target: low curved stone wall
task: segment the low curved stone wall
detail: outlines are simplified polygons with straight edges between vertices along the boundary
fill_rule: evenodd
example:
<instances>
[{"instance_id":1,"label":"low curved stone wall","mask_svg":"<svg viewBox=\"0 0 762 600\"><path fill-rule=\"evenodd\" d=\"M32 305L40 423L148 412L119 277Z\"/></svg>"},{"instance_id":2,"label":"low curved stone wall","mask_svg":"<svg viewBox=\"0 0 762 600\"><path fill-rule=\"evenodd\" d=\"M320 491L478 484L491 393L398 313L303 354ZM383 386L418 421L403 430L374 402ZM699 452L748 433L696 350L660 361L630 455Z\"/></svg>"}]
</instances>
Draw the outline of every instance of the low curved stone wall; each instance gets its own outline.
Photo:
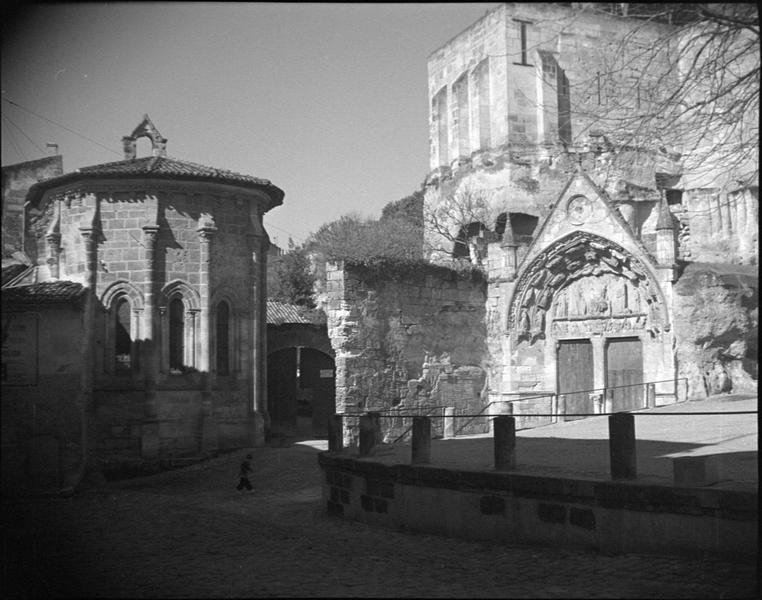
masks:
<instances>
[{"instance_id":1,"label":"low curved stone wall","mask_svg":"<svg viewBox=\"0 0 762 600\"><path fill-rule=\"evenodd\" d=\"M323 502L327 513L371 524L465 538L513 541L582 547L607 552L671 553L698 556L710 555L741 560L756 560L758 549L758 494L740 491L661 486L619 482L546 477L511 473L462 471L416 465L389 465L323 452L317 457L323 473Z\"/></svg>"}]
</instances>

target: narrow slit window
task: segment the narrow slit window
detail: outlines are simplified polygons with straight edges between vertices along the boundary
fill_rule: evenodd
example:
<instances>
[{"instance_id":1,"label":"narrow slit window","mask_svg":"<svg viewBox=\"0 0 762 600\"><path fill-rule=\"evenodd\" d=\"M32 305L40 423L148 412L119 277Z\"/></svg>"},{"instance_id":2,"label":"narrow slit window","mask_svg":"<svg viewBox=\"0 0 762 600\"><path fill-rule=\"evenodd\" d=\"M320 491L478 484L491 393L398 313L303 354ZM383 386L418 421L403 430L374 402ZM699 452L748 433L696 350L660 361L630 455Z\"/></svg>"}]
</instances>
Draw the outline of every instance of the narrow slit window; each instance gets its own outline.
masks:
<instances>
[{"instance_id":1,"label":"narrow slit window","mask_svg":"<svg viewBox=\"0 0 762 600\"><path fill-rule=\"evenodd\" d=\"M230 311L227 303L223 301L219 303L217 310L216 333L217 352L216 355L216 370L219 375L228 375L230 368L229 362L230 352L229 329L230 331Z\"/></svg>"},{"instance_id":2,"label":"narrow slit window","mask_svg":"<svg viewBox=\"0 0 762 600\"><path fill-rule=\"evenodd\" d=\"M170 302L169 309L169 363L170 369L183 369L184 363L185 308L182 299L176 298Z\"/></svg>"},{"instance_id":3,"label":"narrow slit window","mask_svg":"<svg viewBox=\"0 0 762 600\"><path fill-rule=\"evenodd\" d=\"M487 58L476 69L475 74L478 93L478 105L479 111L478 116L479 138L479 149L486 149L490 147L491 143L490 91L489 68L489 63Z\"/></svg>"},{"instance_id":4,"label":"narrow slit window","mask_svg":"<svg viewBox=\"0 0 762 600\"><path fill-rule=\"evenodd\" d=\"M122 298L117 304L115 314L115 368L117 372L123 372L130 371L132 367L131 361L132 341L130 331L130 306L129 302L126 298Z\"/></svg>"},{"instance_id":5,"label":"narrow slit window","mask_svg":"<svg viewBox=\"0 0 762 600\"><path fill-rule=\"evenodd\" d=\"M448 135L447 112L447 88L442 88L436 95L433 100L433 116L435 124L435 132L438 150L438 166L446 166L449 160L448 151Z\"/></svg>"}]
</instances>

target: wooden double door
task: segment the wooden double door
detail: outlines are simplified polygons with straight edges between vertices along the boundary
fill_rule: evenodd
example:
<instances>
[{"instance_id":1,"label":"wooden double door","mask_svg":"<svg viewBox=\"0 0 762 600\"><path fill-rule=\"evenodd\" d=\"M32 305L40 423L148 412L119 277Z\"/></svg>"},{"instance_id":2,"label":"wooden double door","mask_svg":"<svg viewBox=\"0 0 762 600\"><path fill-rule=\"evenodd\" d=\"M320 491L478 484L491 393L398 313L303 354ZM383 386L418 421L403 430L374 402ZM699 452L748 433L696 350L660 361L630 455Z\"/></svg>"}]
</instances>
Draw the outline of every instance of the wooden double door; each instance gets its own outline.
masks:
<instances>
[{"instance_id":1,"label":"wooden double door","mask_svg":"<svg viewBox=\"0 0 762 600\"><path fill-rule=\"evenodd\" d=\"M610 338L606 341L603 359L604 364L595 364L593 346L589 339L567 340L560 341L558 347L557 362L558 394L566 397L565 410L565 420L573 420L583 417L576 415L594 414L594 408L590 394L594 392L603 393L603 390L595 390L595 369L605 369L605 387L610 390L612 402L612 412L635 410L645 407L645 392L643 382L643 367L642 344L639 338Z\"/></svg>"}]
</instances>

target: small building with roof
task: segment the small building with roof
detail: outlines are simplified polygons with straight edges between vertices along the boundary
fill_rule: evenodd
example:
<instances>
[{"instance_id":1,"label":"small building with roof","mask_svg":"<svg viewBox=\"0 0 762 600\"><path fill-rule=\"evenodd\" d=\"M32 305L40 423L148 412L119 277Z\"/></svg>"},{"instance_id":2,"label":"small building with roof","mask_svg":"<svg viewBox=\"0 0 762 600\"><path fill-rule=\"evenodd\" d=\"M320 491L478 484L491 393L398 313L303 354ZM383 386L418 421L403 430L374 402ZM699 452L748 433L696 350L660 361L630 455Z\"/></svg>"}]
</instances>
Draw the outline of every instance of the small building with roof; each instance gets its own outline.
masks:
<instances>
[{"instance_id":1,"label":"small building with roof","mask_svg":"<svg viewBox=\"0 0 762 600\"><path fill-rule=\"evenodd\" d=\"M147 114L133 132L123 138L124 160L91 166L37 182L27 192L22 245L33 266L3 281L3 421L20 445L12 453L27 472L32 456L47 455L58 464L56 484L74 485L88 467L83 457L105 470L200 457L221 450L262 444L269 419L266 402L266 267L269 239L263 225L263 214L282 203L284 192L267 180L167 157L166 141ZM70 404L72 418L52 417L42 454L32 450L39 436L35 416ZM7 336L28 356L26 361L6 361L13 351L5 342ZM136 157L136 141L147 137L152 147L151 156ZM67 306L69 317L52 318L51 307ZM59 366L51 373L51 356Z\"/></svg>"},{"instance_id":2,"label":"small building with roof","mask_svg":"<svg viewBox=\"0 0 762 600\"><path fill-rule=\"evenodd\" d=\"M267 300L267 356L268 376L267 405L270 418L269 438L273 440L300 437L328 437L327 423L329 416L336 412L335 395L335 353L329 337L324 313L291 304Z\"/></svg>"}]
</instances>

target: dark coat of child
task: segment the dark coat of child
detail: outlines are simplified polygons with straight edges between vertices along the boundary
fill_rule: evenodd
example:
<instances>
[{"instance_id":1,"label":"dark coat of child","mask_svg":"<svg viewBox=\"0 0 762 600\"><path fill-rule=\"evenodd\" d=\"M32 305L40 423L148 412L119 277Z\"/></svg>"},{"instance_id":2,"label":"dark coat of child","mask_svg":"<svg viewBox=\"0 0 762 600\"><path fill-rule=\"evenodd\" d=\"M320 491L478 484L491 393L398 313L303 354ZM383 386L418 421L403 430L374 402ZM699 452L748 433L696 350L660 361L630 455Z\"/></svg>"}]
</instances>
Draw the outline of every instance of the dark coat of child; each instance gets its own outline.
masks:
<instances>
[{"instance_id":1,"label":"dark coat of child","mask_svg":"<svg viewBox=\"0 0 762 600\"><path fill-rule=\"evenodd\" d=\"M241 492L245 488L249 491L253 491L253 488L249 480L249 474L253 471L251 466L250 461L253 458L251 454L248 454L242 462L240 466L240 481L236 489Z\"/></svg>"}]
</instances>

